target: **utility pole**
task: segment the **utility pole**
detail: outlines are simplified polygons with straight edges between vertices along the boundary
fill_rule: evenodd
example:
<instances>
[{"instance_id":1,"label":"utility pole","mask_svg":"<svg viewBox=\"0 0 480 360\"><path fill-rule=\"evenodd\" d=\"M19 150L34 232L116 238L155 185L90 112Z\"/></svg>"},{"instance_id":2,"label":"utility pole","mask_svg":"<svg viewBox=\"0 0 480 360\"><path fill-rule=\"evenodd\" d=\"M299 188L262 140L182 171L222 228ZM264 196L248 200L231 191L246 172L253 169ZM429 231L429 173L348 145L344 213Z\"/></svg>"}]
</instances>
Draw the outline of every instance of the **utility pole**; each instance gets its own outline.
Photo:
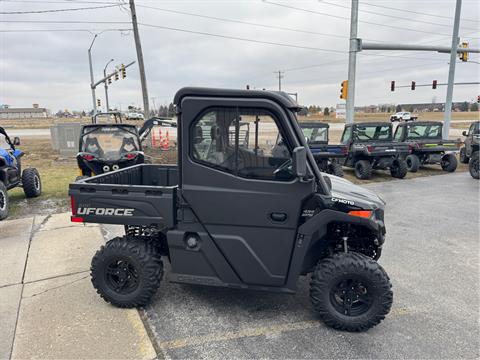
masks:
<instances>
[{"instance_id":1,"label":"utility pole","mask_svg":"<svg viewBox=\"0 0 480 360\"><path fill-rule=\"evenodd\" d=\"M449 73L448 78L447 92L445 105L443 133L442 134L443 139L448 139L450 127L451 114L452 108L452 103L454 84L455 70L457 51L459 40L458 36L459 32L460 18L462 0L456 0L456 5L452 38L450 57Z\"/></svg>"},{"instance_id":2,"label":"utility pole","mask_svg":"<svg viewBox=\"0 0 480 360\"><path fill-rule=\"evenodd\" d=\"M104 83L105 92L106 106L106 111L108 112L110 108L109 106L108 89L108 81L107 79ZM107 74L106 71L109 64L114 61L114 59L110 59L107 63L104 68L104 78L107 78Z\"/></svg>"},{"instance_id":3,"label":"utility pole","mask_svg":"<svg viewBox=\"0 0 480 360\"><path fill-rule=\"evenodd\" d=\"M279 70L274 72L276 75L277 73L278 81L278 91L282 91L281 88L281 79L285 78L284 77L284 71Z\"/></svg>"},{"instance_id":4,"label":"utility pole","mask_svg":"<svg viewBox=\"0 0 480 360\"><path fill-rule=\"evenodd\" d=\"M359 40L357 39L358 19L358 0L352 0L351 5L351 16L350 33L349 56L348 79L348 83L346 105L346 123L349 124L353 123L354 119L354 106L355 88L356 66L356 59L357 51L359 51Z\"/></svg>"},{"instance_id":5,"label":"utility pole","mask_svg":"<svg viewBox=\"0 0 480 360\"><path fill-rule=\"evenodd\" d=\"M129 2L131 13L134 36L138 62L139 66L141 84L143 101L144 111L145 118L148 118L150 114L149 111L149 103L146 79L144 63L142 50L140 38L137 21L137 17L135 7L134 0L129 0Z\"/></svg>"},{"instance_id":6,"label":"utility pole","mask_svg":"<svg viewBox=\"0 0 480 360\"><path fill-rule=\"evenodd\" d=\"M90 87L91 85L92 98L93 110L93 114L94 116L97 112L96 97L94 82L93 67L92 63L91 50L95 41L99 34L95 34L90 46L88 50L88 55L90 71L90 78L91 82Z\"/></svg>"}]
</instances>

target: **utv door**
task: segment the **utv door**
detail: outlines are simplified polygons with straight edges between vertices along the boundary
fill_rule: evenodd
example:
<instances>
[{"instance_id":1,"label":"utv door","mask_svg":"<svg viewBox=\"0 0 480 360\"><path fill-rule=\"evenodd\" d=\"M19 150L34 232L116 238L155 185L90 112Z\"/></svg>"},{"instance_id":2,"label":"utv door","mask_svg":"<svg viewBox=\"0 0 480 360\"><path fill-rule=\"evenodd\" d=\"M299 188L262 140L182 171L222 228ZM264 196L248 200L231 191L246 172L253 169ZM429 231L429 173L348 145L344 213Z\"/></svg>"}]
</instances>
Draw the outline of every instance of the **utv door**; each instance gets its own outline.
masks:
<instances>
[{"instance_id":1,"label":"utv door","mask_svg":"<svg viewBox=\"0 0 480 360\"><path fill-rule=\"evenodd\" d=\"M274 102L266 100L187 98L182 101L182 159L182 194L231 267L243 283L251 285L280 286L285 284L295 240L302 202L313 190L313 182L301 182L293 175L290 164L292 148L298 145L296 139L284 135L293 133L283 109ZM247 145L239 146L239 127L248 122L249 133ZM288 151L274 151L278 134L283 138L282 145Z\"/></svg>"}]
</instances>

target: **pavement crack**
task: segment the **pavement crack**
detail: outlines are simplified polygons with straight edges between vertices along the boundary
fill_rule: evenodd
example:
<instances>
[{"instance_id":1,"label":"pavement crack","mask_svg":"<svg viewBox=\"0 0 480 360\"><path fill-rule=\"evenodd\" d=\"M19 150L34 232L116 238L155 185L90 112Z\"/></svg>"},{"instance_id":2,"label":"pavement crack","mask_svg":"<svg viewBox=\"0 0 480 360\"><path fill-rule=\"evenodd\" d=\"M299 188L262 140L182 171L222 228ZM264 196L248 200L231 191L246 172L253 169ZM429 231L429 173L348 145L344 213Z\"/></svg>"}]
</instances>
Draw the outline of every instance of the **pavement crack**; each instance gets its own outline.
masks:
<instances>
[{"instance_id":1,"label":"pavement crack","mask_svg":"<svg viewBox=\"0 0 480 360\"><path fill-rule=\"evenodd\" d=\"M46 293L50 291L68 286L87 278L90 275L86 275L82 277L68 282L64 284L53 287L32 295L23 297L23 299L32 298L39 295Z\"/></svg>"}]
</instances>

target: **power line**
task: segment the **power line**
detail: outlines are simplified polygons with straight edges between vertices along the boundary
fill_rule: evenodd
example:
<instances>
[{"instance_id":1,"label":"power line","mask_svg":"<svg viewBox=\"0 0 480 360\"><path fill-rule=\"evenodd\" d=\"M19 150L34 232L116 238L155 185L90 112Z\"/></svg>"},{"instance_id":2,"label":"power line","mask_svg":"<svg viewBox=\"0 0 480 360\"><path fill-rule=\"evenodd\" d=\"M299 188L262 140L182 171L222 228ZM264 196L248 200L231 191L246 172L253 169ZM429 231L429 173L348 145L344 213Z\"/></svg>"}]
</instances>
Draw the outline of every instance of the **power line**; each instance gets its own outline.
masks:
<instances>
[{"instance_id":1,"label":"power line","mask_svg":"<svg viewBox=\"0 0 480 360\"><path fill-rule=\"evenodd\" d=\"M421 20L413 19L411 18L392 15L366 10L358 10L361 12L378 15L391 18L399 19L412 22L418 22L420 23L432 25L446 27L450 29L451 25L447 24L443 24ZM349 9L351 8L349 6L337 4L325 1L322 1L321 4L325 4L342 8ZM477 29L463 27L463 29L468 30L475 30Z\"/></svg>"},{"instance_id":2,"label":"power line","mask_svg":"<svg viewBox=\"0 0 480 360\"><path fill-rule=\"evenodd\" d=\"M262 0L267 4L273 5L286 8L305 12L320 15L328 16L332 18L336 18L344 20L350 20L350 18L348 17L335 15L328 13L312 10L297 7L289 5L283 4L278 3L266 0ZM379 24L374 22L359 20L359 22L372 25L396 29L416 32L423 33L438 35L451 36L450 34L445 34L436 32L421 30L395 26L386 24Z\"/></svg>"},{"instance_id":3,"label":"power line","mask_svg":"<svg viewBox=\"0 0 480 360\"><path fill-rule=\"evenodd\" d=\"M51 24L70 24L74 23L81 24L130 24L130 22L126 21L93 21L81 20L67 21L45 20L0 20L0 23L30 23Z\"/></svg>"},{"instance_id":4,"label":"power line","mask_svg":"<svg viewBox=\"0 0 480 360\"><path fill-rule=\"evenodd\" d=\"M387 6L369 3L362 2L362 5L365 5L375 7L383 8L391 10L399 11L404 12L417 14L427 16L438 18L443 18L451 20L453 20L453 18L448 16L444 16L436 14L433 14L422 12L411 10L401 9ZM477 20L464 18L461 18L462 21L468 21L478 23L478 18Z\"/></svg>"},{"instance_id":5,"label":"power line","mask_svg":"<svg viewBox=\"0 0 480 360\"><path fill-rule=\"evenodd\" d=\"M235 23L266 28L296 32L310 34L326 36L341 38L348 38L348 36L337 35L306 30L279 26L262 24L245 21L218 17L204 15L174 10L167 9L144 5L136 5L139 7L161 11L171 13L196 17L202 18L219 21Z\"/></svg>"},{"instance_id":6,"label":"power line","mask_svg":"<svg viewBox=\"0 0 480 360\"><path fill-rule=\"evenodd\" d=\"M124 32L133 30L131 29L77 29L73 29L69 28L67 29L13 29L15 30L7 29L0 29L1 34L2 33L13 33L34 32L91 32L89 33L99 32L115 31Z\"/></svg>"},{"instance_id":7,"label":"power line","mask_svg":"<svg viewBox=\"0 0 480 360\"><path fill-rule=\"evenodd\" d=\"M229 39L242 41L263 44L294 48L310 50L327 52L340 53L344 54L349 53L346 51L314 47L283 43L264 41L254 39L239 37L218 34L177 28L163 26L143 23L138 23L142 26L161 29L182 32L213 37Z\"/></svg>"},{"instance_id":8,"label":"power line","mask_svg":"<svg viewBox=\"0 0 480 360\"><path fill-rule=\"evenodd\" d=\"M77 11L86 10L101 9L105 8L118 7L122 5L120 4L114 4L116 5L111 5L95 6L91 7L73 8L58 9L40 10L19 11L7 12L0 12L0 14L5 15L9 15L30 14L34 14L53 13L60 12Z\"/></svg>"}]
</instances>

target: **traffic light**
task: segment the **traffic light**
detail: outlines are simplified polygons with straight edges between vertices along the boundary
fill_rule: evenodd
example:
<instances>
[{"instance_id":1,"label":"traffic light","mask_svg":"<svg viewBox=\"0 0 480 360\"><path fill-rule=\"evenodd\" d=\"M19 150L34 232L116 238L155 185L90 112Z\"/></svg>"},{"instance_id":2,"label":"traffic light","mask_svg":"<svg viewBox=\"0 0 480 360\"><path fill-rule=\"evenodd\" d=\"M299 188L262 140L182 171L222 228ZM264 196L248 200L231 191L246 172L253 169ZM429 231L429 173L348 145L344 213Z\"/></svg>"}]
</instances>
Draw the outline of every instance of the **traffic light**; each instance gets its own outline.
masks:
<instances>
[{"instance_id":1,"label":"traffic light","mask_svg":"<svg viewBox=\"0 0 480 360\"><path fill-rule=\"evenodd\" d=\"M415 90L416 83L417 82L413 81L411 83L411 90Z\"/></svg>"},{"instance_id":2,"label":"traffic light","mask_svg":"<svg viewBox=\"0 0 480 360\"><path fill-rule=\"evenodd\" d=\"M477 98L477 103L480 103L480 95L478 95Z\"/></svg>"},{"instance_id":3,"label":"traffic light","mask_svg":"<svg viewBox=\"0 0 480 360\"><path fill-rule=\"evenodd\" d=\"M462 52L458 54L461 61L466 62L468 61L468 52ZM462 42L462 48L468 48L468 43L466 42Z\"/></svg>"},{"instance_id":4,"label":"traffic light","mask_svg":"<svg viewBox=\"0 0 480 360\"><path fill-rule=\"evenodd\" d=\"M348 82L347 80L343 80L341 84L341 90L340 99L347 99L348 86Z\"/></svg>"},{"instance_id":5,"label":"traffic light","mask_svg":"<svg viewBox=\"0 0 480 360\"><path fill-rule=\"evenodd\" d=\"M110 76L108 79L108 84L110 85L112 82L112 80Z\"/></svg>"},{"instance_id":6,"label":"traffic light","mask_svg":"<svg viewBox=\"0 0 480 360\"><path fill-rule=\"evenodd\" d=\"M433 80L432 85L432 89L436 89L437 87L437 80Z\"/></svg>"},{"instance_id":7,"label":"traffic light","mask_svg":"<svg viewBox=\"0 0 480 360\"><path fill-rule=\"evenodd\" d=\"M97 99L97 106L100 107L101 107L101 100L99 99Z\"/></svg>"},{"instance_id":8,"label":"traffic light","mask_svg":"<svg viewBox=\"0 0 480 360\"><path fill-rule=\"evenodd\" d=\"M122 79L125 79L126 77L126 69L124 64L122 64L121 67L121 73Z\"/></svg>"},{"instance_id":9,"label":"traffic light","mask_svg":"<svg viewBox=\"0 0 480 360\"><path fill-rule=\"evenodd\" d=\"M391 91L393 92L395 89L395 81L391 81Z\"/></svg>"},{"instance_id":10,"label":"traffic light","mask_svg":"<svg viewBox=\"0 0 480 360\"><path fill-rule=\"evenodd\" d=\"M115 72L114 78L116 82L117 81L119 80L119 76L118 72Z\"/></svg>"}]
</instances>

